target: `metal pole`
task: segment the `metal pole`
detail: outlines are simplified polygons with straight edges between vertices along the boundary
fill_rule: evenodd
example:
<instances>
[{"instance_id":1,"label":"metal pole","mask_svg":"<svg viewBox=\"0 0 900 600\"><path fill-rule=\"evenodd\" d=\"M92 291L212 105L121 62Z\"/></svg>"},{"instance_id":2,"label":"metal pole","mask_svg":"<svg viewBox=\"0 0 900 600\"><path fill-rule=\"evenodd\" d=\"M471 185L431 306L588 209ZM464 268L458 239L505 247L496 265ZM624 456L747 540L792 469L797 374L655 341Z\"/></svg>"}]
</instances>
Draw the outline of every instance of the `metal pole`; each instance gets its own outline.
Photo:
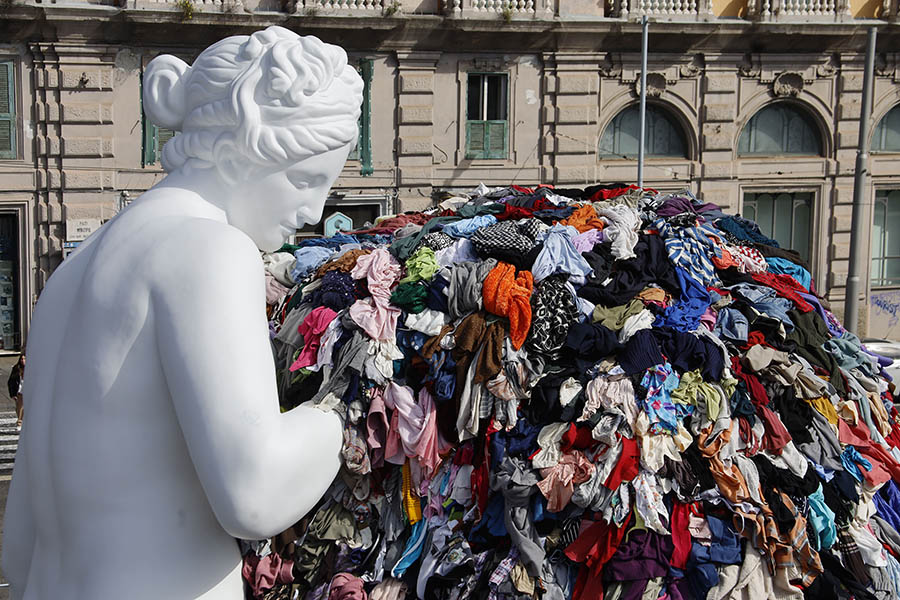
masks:
<instances>
[{"instance_id":1,"label":"metal pole","mask_svg":"<svg viewBox=\"0 0 900 600\"><path fill-rule=\"evenodd\" d=\"M861 288L861 276L865 270L863 262L867 227L864 221L866 214L864 203L869 196L867 185L868 175L868 142L871 113L875 53L877 29L872 26L868 32L868 38L858 142L854 184L848 278L845 293L844 316L844 325L849 331L856 333L858 329L859 299Z\"/></svg>"},{"instance_id":2,"label":"metal pole","mask_svg":"<svg viewBox=\"0 0 900 600\"><path fill-rule=\"evenodd\" d=\"M647 65L648 43L648 30L649 22L648 18L645 14L642 18L642 44L641 67L640 94L640 107L639 111L640 119L638 151L638 161L637 186L643 187L644 154L645 150L646 105L646 87Z\"/></svg>"}]
</instances>

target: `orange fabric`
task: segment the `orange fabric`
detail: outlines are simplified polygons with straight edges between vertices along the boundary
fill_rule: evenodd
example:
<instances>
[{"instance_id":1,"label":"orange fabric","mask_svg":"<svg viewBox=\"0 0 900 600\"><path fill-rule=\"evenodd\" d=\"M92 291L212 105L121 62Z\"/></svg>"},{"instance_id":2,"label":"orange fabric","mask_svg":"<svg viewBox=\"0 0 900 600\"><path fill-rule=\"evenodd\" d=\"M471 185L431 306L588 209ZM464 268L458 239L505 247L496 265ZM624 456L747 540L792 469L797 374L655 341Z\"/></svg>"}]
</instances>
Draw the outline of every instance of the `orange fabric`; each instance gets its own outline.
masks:
<instances>
[{"instance_id":1,"label":"orange fabric","mask_svg":"<svg viewBox=\"0 0 900 600\"><path fill-rule=\"evenodd\" d=\"M572 226L581 233L594 229L602 230L605 226L604 222L600 219L592 205L586 204L576 209L567 219L559 221L560 224Z\"/></svg>"},{"instance_id":2,"label":"orange fabric","mask_svg":"<svg viewBox=\"0 0 900 600\"><path fill-rule=\"evenodd\" d=\"M508 317L510 324L510 339L514 348L518 350L523 345L529 331L532 317L530 299L533 289L533 277L530 271L520 271L517 276L515 266L501 261L488 275L483 284L483 298L485 310L495 315Z\"/></svg>"}]
</instances>

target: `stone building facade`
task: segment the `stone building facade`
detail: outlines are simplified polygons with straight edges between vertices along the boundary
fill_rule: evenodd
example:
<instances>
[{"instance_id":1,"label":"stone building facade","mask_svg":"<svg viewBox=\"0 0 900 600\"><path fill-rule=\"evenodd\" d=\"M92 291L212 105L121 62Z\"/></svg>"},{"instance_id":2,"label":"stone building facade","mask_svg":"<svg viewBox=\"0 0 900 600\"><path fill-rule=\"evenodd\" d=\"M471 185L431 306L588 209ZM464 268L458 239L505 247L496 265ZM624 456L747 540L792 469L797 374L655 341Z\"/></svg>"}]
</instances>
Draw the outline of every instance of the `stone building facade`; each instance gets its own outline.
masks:
<instances>
[{"instance_id":1,"label":"stone building facade","mask_svg":"<svg viewBox=\"0 0 900 600\"><path fill-rule=\"evenodd\" d=\"M644 185L661 190L689 189L698 196L759 220L770 235L807 253L821 293L840 311L848 268L851 204L861 101L866 28L879 27L872 133L871 182L867 197L869 271L861 332L900 340L900 104L900 35L897 0L611 0L402 0L197 1L13 0L0 5L0 94L0 192L0 329L4 348L16 347L26 338L32 307L48 277L79 240L164 176L157 157L169 134L144 120L140 100L142 70L155 55L170 52L189 60L215 39L276 24L344 46L367 82L360 144L331 193L326 214L339 210L358 224L379 214L427 207L441 194L486 185L545 183L570 187L636 179L636 105L640 82L640 15L650 15L648 154ZM4 315L4 292L13 291Z\"/></svg>"}]
</instances>

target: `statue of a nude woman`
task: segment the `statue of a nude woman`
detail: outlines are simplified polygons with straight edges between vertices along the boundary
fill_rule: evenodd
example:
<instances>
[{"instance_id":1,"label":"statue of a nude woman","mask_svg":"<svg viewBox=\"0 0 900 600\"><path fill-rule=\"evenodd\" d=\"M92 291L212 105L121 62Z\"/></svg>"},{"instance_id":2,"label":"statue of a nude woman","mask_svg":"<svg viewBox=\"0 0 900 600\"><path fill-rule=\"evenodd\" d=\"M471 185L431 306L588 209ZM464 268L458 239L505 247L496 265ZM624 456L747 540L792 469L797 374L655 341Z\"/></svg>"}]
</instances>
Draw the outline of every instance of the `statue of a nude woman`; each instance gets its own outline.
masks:
<instances>
[{"instance_id":1,"label":"statue of a nude woman","mask_svg":"<svg viewBox=\"0 0 900 600\"><path fill-rule=\"evenodd\" d=\"M318 501L338 472L342 430L337 416L302 407L280 415L265 313L264 273L259 250L275 251L298 227L319 221L326 196L356 140L363 84L341 48L273 26L250 36L229 37L211 46L190 66L169 55L152 60L144 76L144 108L153 122L181 132L166 145L161 159L168 175L88 239L55 271L38 301L28 344L29 359L25 390L29 411L21 438L5 516L2 567L16 599L242 599L241 558L233 537L262 539L290 527Z\"/></svg>"}]
</instances>

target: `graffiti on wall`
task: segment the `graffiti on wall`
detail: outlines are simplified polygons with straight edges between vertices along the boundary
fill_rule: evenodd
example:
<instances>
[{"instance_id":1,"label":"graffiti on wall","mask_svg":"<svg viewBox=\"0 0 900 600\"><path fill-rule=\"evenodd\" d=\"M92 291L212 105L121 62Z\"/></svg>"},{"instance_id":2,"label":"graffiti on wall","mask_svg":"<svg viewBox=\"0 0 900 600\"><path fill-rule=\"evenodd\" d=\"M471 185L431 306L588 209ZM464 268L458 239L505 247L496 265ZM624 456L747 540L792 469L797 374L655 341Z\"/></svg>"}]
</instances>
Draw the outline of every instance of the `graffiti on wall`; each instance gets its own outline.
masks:
<instances>
[{"instance_id":1,"label":"graffiti on wall","mask_svg":"<svg viewBox=\"0 0 900 600\"><path fill-rule=\"evenodd\" d=\"M874 292L870 295L870 319L869 330L875 337L887 339L900 339L900 290L892 290L894 291Z\"/></svg>"}]
</instances>

